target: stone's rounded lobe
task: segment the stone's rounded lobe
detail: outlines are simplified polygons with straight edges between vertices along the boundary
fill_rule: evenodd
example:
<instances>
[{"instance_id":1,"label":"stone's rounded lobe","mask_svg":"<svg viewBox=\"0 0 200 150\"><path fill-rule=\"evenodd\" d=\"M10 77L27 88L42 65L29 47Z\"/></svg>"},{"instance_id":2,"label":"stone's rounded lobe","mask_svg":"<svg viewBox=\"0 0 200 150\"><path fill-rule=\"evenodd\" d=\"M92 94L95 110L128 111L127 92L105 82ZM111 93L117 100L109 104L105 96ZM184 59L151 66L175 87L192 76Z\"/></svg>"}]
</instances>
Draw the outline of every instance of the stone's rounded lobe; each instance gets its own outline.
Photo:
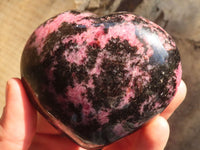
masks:
<instances>
[{"instance_id":1,"label":"stone's rounded lobe","mask_svg":"<svg viewBox=\"0 0 200 150\"><path fill-rule=\"evenodd\" d=\"M35 30L26 44L21 60L21 72L22 80L31 101L38 110L43 115L56 127L62 131L80 145L86 148L98 148L111 143L135 131L151 118L165 109L172 99L175 94L181 79L181 66L179 53L173 40L161 27L143 18L127 13L118 13L109 15L102 17L98 17L90 13L81 13L73 11L68 11L49 19Z\"/></svg>"}]
</instances>

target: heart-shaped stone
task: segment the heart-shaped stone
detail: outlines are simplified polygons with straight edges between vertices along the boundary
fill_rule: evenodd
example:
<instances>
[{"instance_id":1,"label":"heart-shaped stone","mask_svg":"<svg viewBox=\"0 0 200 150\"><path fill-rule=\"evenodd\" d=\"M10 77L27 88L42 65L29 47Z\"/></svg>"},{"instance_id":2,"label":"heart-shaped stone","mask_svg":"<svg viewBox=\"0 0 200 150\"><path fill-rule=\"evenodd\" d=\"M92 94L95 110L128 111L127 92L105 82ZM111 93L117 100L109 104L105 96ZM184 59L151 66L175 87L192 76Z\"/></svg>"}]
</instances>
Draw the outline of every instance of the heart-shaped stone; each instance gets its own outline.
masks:
<instances>
[{"instance_id":1,"label":"heart-shaped stone","mask_svg":"<svg viewBox=\"0 0 200 150\"><path fill-rule=\"evenodd\" d=\"M90 13L82 13L74 11L68 11L51 18L41 25L33 32L24 49L21 61L21 74L22 80L28 95L32 103L43 116L51 123L81 146L89 149L102 147L115 141L135 131L151 118L165 109L172 99L175 94L181 79L181 66L179 53L174 41L162 28L148 20L129 13L118 13L109 15L102 17L98 17Z\"/></svg>"}]
</instances>

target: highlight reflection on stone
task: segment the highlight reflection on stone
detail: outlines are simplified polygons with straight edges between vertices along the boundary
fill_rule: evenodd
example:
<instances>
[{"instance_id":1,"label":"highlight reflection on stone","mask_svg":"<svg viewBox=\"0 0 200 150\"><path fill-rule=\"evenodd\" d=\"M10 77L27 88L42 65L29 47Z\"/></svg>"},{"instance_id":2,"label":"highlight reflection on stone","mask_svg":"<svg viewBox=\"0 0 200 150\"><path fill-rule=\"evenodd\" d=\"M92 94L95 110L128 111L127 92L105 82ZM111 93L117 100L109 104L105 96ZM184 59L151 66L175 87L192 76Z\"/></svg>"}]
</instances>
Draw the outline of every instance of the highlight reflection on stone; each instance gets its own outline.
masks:
<instances>
[{"instance_id":1,"label":"highlight reflection on stone","mask_svg":"<svg viewBox=\"0 0 200 150\"><path fill-rule=\"evenodd\" d=\"M62 131L80 145L86 148L99 148L115 141L135 131L151 118L165 109L172 99L176 92L177 88L180 83L182 73L179 53L173 40L162 28L148 20L129 13L118 13L100 17L90 13L82 13L74 11L68 11L49 19L35 30L26 44L21 61L21 72L22 80L30 100L40 113L51 122L54 126Z\"/></svg>"}]
</instances>

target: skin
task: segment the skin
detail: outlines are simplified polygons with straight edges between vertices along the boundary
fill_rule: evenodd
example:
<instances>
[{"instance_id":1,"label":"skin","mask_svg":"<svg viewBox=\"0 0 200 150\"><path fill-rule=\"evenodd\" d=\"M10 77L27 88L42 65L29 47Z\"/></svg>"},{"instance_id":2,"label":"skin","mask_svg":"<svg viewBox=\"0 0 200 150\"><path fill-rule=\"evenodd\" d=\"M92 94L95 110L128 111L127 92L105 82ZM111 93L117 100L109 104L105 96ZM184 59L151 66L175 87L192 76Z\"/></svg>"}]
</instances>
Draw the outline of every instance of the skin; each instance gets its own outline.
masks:
<instances>
[{"instance_id":1,"label":"skin","mask_svg":"<svg viewBox=\"0 0 200 150\"><path fill-rule=\"evenodd\" d=\"M0 120L0 149L7 150L53 150L57 149L62 150L85 150L76 144L66 137L61 136L60 132L53 128L43 117L39 115L29 102L20 79L11 79L7 82L6 93L6 105L4 109L3 114ZM186 94L186 84L182 81L174 98L170 104L163 112L152 119L141 128L132 134L110 145L106 146L103 150L120 150L124 149L129 150L163 150L168 140L169 136L169 125L167 120L181 103L184 99Z\"/></svg>"}]
</instances>

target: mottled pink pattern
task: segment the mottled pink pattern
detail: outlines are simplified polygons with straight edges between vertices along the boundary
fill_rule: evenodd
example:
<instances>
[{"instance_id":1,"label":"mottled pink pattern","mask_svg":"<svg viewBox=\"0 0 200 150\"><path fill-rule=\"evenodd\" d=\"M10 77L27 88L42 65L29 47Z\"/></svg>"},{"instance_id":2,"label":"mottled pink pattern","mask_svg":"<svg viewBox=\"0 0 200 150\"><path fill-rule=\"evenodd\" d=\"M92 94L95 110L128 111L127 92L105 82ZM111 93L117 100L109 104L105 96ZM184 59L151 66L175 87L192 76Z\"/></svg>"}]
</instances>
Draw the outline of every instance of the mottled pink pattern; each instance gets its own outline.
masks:
<instances>
[{"instance_id":1,"label":"mottled pink pattern","mask_svg":"<svg viewBox=\"0 0 200 150\"><path fill-rule=\"evenodd\" d=\"M99 76L99 75L101 72L101 66L100 66L102 63L102 58L104 57L103 53L99 53L97 59L96 60L95 67L90 71L89 72L90 75L94 75L94 74L98 76Z\"/></svg>"},{"instance_id":2,"label":"mottled pink pattern","mask_svg":"<svg viewBox=\"0 0 200 150\"><path fill-rule=\"evenodd\" d=\"M135 131L151 118L165 109L173 98L181 82L182 72L179 53L175 44L170 35L159 26L148 20L129 13L120 13L99 17L90 13L83 13L72 11L67 11L48 20L37 28L31 36L26 46L22 57L21 68L22 80L31 101L36 107L55 126L60 129L77 143L86 148L98 148L111 143Z\"/></svg>"},{"instance_id":3,"label":"mottled pink pattern","mask_svg":"<svg viewBox=\"0 0 200 150\"><path fill-rule=\"evenodd\" d=\"M101 125L105 124L109 122L109 118L108 117L110 113L110 110L105 111L101 110L99 112L98 110L98 114L97 118L98 116L98 121Z\"/></svg>"},{"instance_id":4,"label":"mottled pink pattern","mask_svg":"<svg viewBox=\"0 0 200 150\"><path fill-rule=\"evenodd\" d=\"M83 102L83 100L81 94L86 92L86 88L79 84L76 84L78 85L74 85L76 86L72 88L73 87L68 87L67 91L68 99L69 100L74 101L72 102L76 105L84 103Z\"/></svg>"},{"instance_id":5,"label":"mottled pink pattern","mask_svg":"<svg viewBox=\"0 0 200 150\"><path fill-rule=\"evenodd\" d=\"M40 54L45 43L42 41L45 41L46 37L53 32L56 32L61 24L64 22L75 23L79 21L79 25L80 24L87 26L87 27L91 25L91 24L92 23L87 20L80 20L84 17L87 17L95 14L87 13L83 13L79 15L74 16L76 15L69 13L71 12L65 12L57 16L53 20L53 22L50 18L49 22L48 20L45 25L43 25L39 26L35 32L36 36L35 42L32 44L38 47L38 54Z\"/></svg>"},{"instance_id":6,"label":"mottled pink pattern","mask_svg":"<svg viewBox=\"0 0 200 150\"><path fill-rule=\"evenodd\" d=\"M127 134L127 133L124 129L124 128L121 123L119 123L115 125L113 129L113 131L114 131L116 135L121 136L123 136Z\"/></svg>"},{"instance_id":7,"label":"mottled pink pattern","mask_svg":"<svg viewBox=\"0 0 200 150\"><path fill-rule=\"evenodd\" d=\"M135 19L136 17L136 16L128 14L126 16L122 15L121 15L123 19L124 19L128 22L129 22Z\"/></svg>"},{"instance_id":8,"label":"mottled pink pattern","mask_svg":"<svg viewBox=\"0 0 200 150\"><path fill-rule=\"evenodd\" d=\"M86 47L81 47L83 46L77 48L81 49L77 52L70 52L70 53L67 51L64 52L66 53L62 54L65 56L66 60L70 62L71 63L75 63L79 65L83 64L84 61L87 57L87 55L85 51L87 50Z\"/></svg>"}]
</instances>

